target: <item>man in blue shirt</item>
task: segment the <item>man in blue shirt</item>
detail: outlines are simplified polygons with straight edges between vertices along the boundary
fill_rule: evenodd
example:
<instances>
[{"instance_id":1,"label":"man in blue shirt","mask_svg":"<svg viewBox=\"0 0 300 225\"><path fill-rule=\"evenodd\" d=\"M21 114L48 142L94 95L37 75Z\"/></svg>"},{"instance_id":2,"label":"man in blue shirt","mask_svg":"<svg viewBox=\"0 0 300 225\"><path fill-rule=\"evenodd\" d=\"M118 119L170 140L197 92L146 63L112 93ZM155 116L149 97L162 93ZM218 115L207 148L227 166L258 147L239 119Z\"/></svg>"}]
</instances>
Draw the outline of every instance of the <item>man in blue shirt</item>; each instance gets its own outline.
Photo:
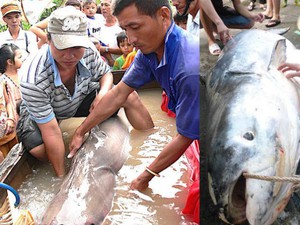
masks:
<instances>
[{"instance_id":1,"label":"man in blue shirt","mask_svg":"<svg viewBox=\"0 0 300 225\"><path fill-rule=\"evenodd\" d=\"M172 17L171 9L168 0L150 0L146 1L128 0L116 0L114 8L114 14L117 18L121 27L125 29L130 42L139 50L133 62L120 82L103 97L101 101L76 131L70 144L70 158L74 155L83 142L84 134L96 125L110 116L124 101L131 92L149 82L156 79L168 96L169 100L168 108L176 113L176 123L178 134L171 142L166 145L162 151L157 157L131 184L131 189L136 189L140 191L146 189L150 180L155 176L159 176L160 172L165 169L178 160L192 142L199 139L199 94L200 77L199 38L189 34L174 24Z\"/></svg>"}]
</instances>

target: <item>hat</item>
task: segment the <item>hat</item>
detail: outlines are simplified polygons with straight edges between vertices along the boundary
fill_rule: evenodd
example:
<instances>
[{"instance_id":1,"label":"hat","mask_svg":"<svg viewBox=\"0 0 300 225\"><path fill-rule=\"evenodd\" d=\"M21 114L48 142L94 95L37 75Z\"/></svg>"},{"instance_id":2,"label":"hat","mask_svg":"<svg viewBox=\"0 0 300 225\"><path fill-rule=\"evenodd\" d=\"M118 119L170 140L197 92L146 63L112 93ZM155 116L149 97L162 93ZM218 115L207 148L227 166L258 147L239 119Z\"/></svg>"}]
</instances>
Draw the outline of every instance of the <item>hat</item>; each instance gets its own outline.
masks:
<instances>
[{"instance_id":1,"label":"hat","mask_svg":"<svg viewBox=\"0 0 300 225\"><path fill-rule=\"evenodd\" d=\"M67 0L65 4L65 6L71 5L72 6L77 6L81 7L81 2L78 0Z\"/></svg>"},{"instance_id":2,"label":"hat","mask_svg":"<svg viewBox=\"0 0 300 225\"><path fill-rule=\"evenodd\" d=\"M83 47L87 48L90 42L87 35L87 22L86 15L72 6L65 6L67 7L60 8L54 11L50 16L47 29L51 36L51 40L53 41L55 47L60 50L73 47Z\"/></svg>"},{"instance_id":3,"label":"hat","mask_svg":"<svg viewBox=\"0 0 300 225\"><path fill-rule=\"evenodd\" d=\"M3 4L1 7L1 12L3 17L10 13L14 12L21 13L21 11L17 2L8 2L10 3Z\"/></svg>"}]
</instances>

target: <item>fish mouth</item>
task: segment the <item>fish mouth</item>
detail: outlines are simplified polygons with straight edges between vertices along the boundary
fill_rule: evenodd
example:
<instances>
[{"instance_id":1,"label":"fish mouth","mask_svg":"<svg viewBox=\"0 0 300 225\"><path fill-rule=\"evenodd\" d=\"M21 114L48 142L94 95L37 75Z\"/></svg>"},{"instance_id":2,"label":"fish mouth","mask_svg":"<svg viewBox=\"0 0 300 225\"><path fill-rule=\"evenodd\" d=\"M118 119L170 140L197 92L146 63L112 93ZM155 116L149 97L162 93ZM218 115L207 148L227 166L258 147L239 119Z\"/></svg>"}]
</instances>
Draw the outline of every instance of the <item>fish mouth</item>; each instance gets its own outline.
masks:
<instances>
[{"instance_id":1,"label":"fish mouth","mask_svg":"<svg viewBox=\"0 0 300 225\"><path fill-rule=\"evenodd\" d=\"M240 175L235 184L230 188L230 192L228 198L228 203L224 208L220 209L220 218L225 222L231 224L239 224L243 223L247 220L246 213L247 203L245 195L246 197L246 178L242 175Z\"/></svg>"}]
</instances>

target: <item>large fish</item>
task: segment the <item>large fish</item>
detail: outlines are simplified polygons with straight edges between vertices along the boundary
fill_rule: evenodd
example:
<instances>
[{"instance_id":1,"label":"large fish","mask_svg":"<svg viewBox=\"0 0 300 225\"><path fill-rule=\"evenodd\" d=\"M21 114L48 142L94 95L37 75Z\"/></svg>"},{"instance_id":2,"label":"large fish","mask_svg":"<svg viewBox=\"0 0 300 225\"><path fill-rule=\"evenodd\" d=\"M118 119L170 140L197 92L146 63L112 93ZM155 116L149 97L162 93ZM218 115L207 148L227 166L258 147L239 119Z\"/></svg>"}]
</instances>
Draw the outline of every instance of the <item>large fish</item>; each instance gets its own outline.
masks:
<instances>
[{"instance_id":1,"label":"large fish","mask_svg":"<svg viewBox=\"0 0 300 225\"><path fill-rule=\"evenodd\" d=\"M289 182L274 182L243 177L243 173L268 176L290 177L295 174L300 154L299 144L300 134L299 112L300 108L299 99L299 85L296 79L287 79L282 73L277 70L278 66L297 51L292 44L283 37L272 33L260 30L250 30L239 33L225 47L220 57L206 80L206 85L208 100L207 150L208 158L209 185L211 197L219 209L221 218L232 224L239 224L247 220L252 225L270 225L285 207L293 191L293 184Z\"/></svg>"},{"instance_id":2,"label":"large fish","mask_svg":"<svg viewBox=\"0 0 300 225\"><path fill-rule=\"evenodd\" d=\"M81 225L86 224L90 225L92 224L97 225L101 224L111 209L114 193L115 177L117 173L123 165L127 157L129 149L129 131L128 126L117 116L108 119L94 128L86 141L74 157L72 163L69 173L64 180L58 193L47 208L42 220L42 224L64 224Z\"/></svg>"}]
</instances>

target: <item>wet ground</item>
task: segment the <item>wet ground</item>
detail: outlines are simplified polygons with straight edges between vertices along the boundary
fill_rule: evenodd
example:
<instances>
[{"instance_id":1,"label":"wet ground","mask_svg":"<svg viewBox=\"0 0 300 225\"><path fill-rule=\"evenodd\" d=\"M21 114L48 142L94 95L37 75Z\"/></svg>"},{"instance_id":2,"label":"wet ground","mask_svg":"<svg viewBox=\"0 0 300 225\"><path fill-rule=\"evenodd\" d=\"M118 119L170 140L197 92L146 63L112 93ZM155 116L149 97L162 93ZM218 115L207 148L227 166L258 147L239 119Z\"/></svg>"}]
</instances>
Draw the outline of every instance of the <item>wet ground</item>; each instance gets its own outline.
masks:
<instances>
[{"instance_id":1,"label":"wet ground","mask_svg":"<svg viewBox=\"0 0 300 225\"><path fill-rule=\"evenodd\" d=\"M201 225L221 225L225 224L218 217L216 209L212 203L207 188L206 165L205 155L206 145L205 141L206 129L206 123L210 121L206 121L207 112L205 102L205 87L203 83L200 87L201 91L201 109L200 113L201 147ZM297 20L300 15L300 6L296 6L293 0L288 0L288 4L285 8L281 8L281 19L282 23L274 28L291 28L288 32L283 35L295 45L297 49L300 49L300 34L294 33L298 31L297 24ZM200 30L200 71L202 76L209 72L209 69L214 65L218 58L209 53L205 34L203 29ZM296 225L300 224L300 207L296 204L300 201L290 201L285 210L273 225ZM263 24L256 23L252 29L256 29L269 30L265 26L267 20L262 23ZM242 30L230 30L230 35L235 35ZM261 9L257 9L252 12L254 13L263 12ZM248 5L250 1L243 1L243 4ZM255 41L250 36L248 41ZM294 200L298 197L294 194L293 198ZM230 7L230 1L226 0L227 3Z\"/></svg>"}]
</instances>

